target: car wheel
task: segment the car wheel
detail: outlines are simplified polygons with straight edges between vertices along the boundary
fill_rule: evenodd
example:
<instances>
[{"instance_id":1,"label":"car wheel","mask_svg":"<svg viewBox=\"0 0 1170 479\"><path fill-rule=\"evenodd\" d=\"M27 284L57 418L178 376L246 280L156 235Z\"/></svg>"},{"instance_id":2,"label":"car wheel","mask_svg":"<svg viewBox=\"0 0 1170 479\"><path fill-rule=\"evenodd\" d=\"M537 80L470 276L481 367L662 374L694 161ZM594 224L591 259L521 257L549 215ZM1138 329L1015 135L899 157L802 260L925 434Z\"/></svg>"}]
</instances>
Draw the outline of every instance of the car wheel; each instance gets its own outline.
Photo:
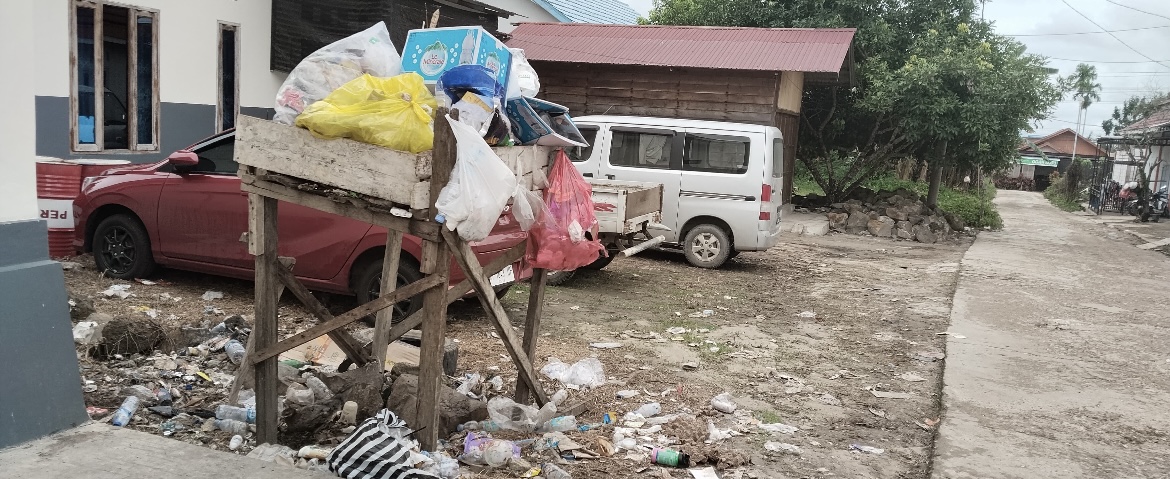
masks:
<instances>
[{"instance_id":1,"label":"car wheel","mask_svg":"<svg viewBox=\"0 0 1170 479\"><path fill-rule=\"evenodd\" d=\"M378 257L366 262L355 278L353 289L359 304L364 304L378 298L381 286L382 266L382 258ZM391 322L397 324L410 315L422 308L423 298L421 294L408 299L400 301L393 306L394 312ZM418 268L412 261L407 261L404 253L398 269L397 287L401 287L419 280L422 276ZM376 319L372 315L362 320L369 324L373 324Z\"/></svg>"},{"instance_id":2,"label":"car wheel","mask_svg":"<svg viewBox=\"0 0 1170 479\"><path fill-rule=\"evenodd\" d=\"M97 269L107 276L120 279L133 279L147 276L154 270L155 264L152 254L149 236L139 221L132 216L118 213L101 221L96 228L92 242L94 259Z\"/></svg>"},{"instance_id":3,"label":"car wheel","mask_svg":"<svg viewBox=\"0 0 1170 479\"><path fill-rule=\"evenodd\" d=\"M559 286L566 283L575 276L576 270L561 271L559 270L548 270L546 277L546 285Z\"/></svg>"},{"instance_id":4,"label":"car wheel","mask_svg":"<svg viewBox=\"0 0 1170 479\"><path fill-rule=\"evenodd\" d=\"M582 267L583 269L596 270L602 269L612 262L616 254L620 252L620 250L613 249L607 251L608 255L603 257L599 255L598 259L588 265Z\"/></svg>"},{"instance_id":5,"label":"car wheel","mask_svg":"<svg viewBox=\"0 0 1170 479\"><path fill-rule=\"evenodd\" d=\"M686 258L692 265L703 268L718 268L726 262L732 250L732 244L728 234L720 227L709 224L701 224L688 231L683 246L683 251Z\"/></svg>"}]
</instances>

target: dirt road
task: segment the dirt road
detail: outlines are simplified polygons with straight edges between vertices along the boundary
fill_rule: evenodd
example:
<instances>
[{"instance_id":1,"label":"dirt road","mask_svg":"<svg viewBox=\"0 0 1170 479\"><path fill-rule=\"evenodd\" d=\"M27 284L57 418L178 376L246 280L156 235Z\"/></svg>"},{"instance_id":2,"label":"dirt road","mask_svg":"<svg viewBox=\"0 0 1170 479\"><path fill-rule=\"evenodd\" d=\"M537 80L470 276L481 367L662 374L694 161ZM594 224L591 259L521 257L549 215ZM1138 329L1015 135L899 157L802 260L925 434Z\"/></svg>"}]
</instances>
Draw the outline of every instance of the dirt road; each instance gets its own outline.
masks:
<instances>
[{"instance_id":1,"label":"dirt road","mask_svg":"<svg viewBox=\"0 0 1170 479\"><path fill-rule=\"evenodd\" d=\"M921 354L941 352L960 259L970 240L932 245L835 234L827 237L786 237L780 246L766 253L744 253L720 271L689 267L679 254L655 253L615 262L604 271L580 274L568 285L549 289L539 345L537 368L551 355L570 363L594 355L604 363L608 384L588 392L571 391L570 399L586 399L592 407L577 421L597 424L607 410L622 414L650 401L660 401L664 413L696 416L666 425L662 434L680 440L677 448L718 461L728 477L926 477L937 412L942 362ZM136 297L97 299L97 311L145 319L150 309L172 322L209 327L229 314L250 314L251 283L189 273L163 270L154 285L132 284ZM460 372L504 377L508 394L514 386L515 372L477 304L452 304L450 335L461 342ZM121 388L142 380L152 361L144 358L100 364L83 361L83 376L97 380L97 390L87 395L88 405L117 408ZM577 477L630 477L648 465L644 455L619 453L607 459L576 461L564 467ZM65 272L72 292L91 296L116 282L98 277L91 269ZM286 296L281 306L282 335L312 326L308 314ZM228 435L191 428L175 433L173 438L223 448ZM521 325L527 296L521 284L504 300L517 326ZM207 407L223 399L222 385L199 384L189 393ZM721 392L732 393L740 409L729 415L714 411L709 400ZM599 438L611 438L613 428L609 427L569 435L591 448ZM708 445L708 420L717 428L734 430L741 435ZM157 433L164 419L144 412L134 428ZM784 423L801 429L792 435L760 430L760 423ZM797 445L801 453L767 451L765 443ZM231 377L232 367L224 360L221 369L205 368L213 378ZM207 289L225 292L226 299L207 301L199 298ZM590 348L596 342L621 342L617 349ZM853 445L883 449L879 455L850 449ZM618 390L638 390L638 396L618 400ZM662 469L658 474L688 476L680 469ZM516 477L516 472L496 471L488 477ZM872 390L901 397L879 399ZM697 370L684 370L683 363L697 363Z\"/></svg>"},{"instance_id":2,"label":"dirt road","mask_svg":"<svg viewBox=\"0 0 1170 479\"><path fill-rule=\"evenodd\" d=\"M944 396L945 416L939 432L933 478L1042 478L1169 477L1170 363L1166 317L1170 301L1166 295L1168 259L1158 252L1138 249L1129 241L1120 241L1113 229L1082 217L1059 212L1038 194L1003 190L995 200L1006 225L1002 232L983 233L965 255L950 328L966 338L948 338Z\"/></svg>"}]
</instances>

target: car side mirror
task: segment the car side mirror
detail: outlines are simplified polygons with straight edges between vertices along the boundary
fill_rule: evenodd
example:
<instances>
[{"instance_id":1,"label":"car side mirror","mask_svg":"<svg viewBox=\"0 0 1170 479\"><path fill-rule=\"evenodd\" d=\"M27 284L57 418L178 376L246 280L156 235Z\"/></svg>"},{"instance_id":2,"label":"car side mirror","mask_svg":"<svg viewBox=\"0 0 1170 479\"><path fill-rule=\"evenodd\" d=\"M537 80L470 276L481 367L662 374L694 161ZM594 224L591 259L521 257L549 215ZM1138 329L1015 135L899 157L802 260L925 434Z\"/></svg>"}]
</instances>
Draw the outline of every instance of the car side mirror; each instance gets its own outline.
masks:
<instances>
[{"instance_id":1,"label":"car side mirror","mask_svg":"<svg viewBox=\"0 0 1170 479\"><path fill-rule=\"evenodd\" d=\"M199 157L193 152L185 150L179 150L167 157L167 161L172 165L178 167L191 167L199 165Z\"/></svg>"}]
</instances>

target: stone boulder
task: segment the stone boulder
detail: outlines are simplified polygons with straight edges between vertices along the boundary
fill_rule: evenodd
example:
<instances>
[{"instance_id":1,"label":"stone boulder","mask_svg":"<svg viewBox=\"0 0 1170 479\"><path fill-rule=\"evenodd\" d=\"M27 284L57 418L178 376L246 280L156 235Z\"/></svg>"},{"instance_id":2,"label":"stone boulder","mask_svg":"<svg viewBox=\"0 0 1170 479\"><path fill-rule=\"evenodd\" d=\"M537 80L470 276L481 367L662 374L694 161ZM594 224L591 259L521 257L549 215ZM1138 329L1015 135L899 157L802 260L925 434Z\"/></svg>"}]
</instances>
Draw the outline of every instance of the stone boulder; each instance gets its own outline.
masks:
<instances>
[{"instance_id":1,"label":"stone boulder","mask_svg":"<svg viewBox=\"0 0 1170 479\"><path fill-rule=\"evenodd\" d=\"M947 212L944 216L950 227L953 231L960 232L965 230L966 226L965 222L962 218L957 215Z\"/></svg>"},{"instance_id":2,"label":"stone boulder","mask_svg":"<svg viewBox=\"0 0 1170 479\"><path fill-rule=\"evenodd\" d=\"M69 293L68 300L70 315L72 322L75 323L85 320L96 311L93 298Z\"/></svg>"},{"instance_id":3,"label":"stone boulder","mask_svg":"<svg viewBox=\"0 0 1170 479\"><path fill-rule=\"evenodd\" d=\"M912 232L916 241L923 243L932 244L936 242L937 238L935 234L927 224L920 224L913 227Z\"/></svg>"},{"instance_id":4,"label":"stone boulder","mask_svg":"<svg viewBox=\"0 0 1170 479\"><path fill-rule=\"evenodd\" d=\"M341 397L342 401L352 401L358 404L358 419L374 416L383 407L383 392L385 385L383 372L379 369L377 364L371 363L363 367L351 369L343 373L322 375L320 378L334 394Z\"/></svg>"},{"instance_id":5,"label":"stone boulder","mask_svg":"<svg viewBox=\"0 0 1170 479\"><path fill-rule=\"evenodd\" d=\"M458 425L471 421L480 421L488 418L488 410L485 402L469 398L446 386L441 385L439 395L440 400L439 413L439 437L445 437L455 432ZM419 426L417 418L417 402L418 376L403 374L396 379L392 386L390 395L386 402L386 407L403 419L410 426L416 430Z\"/></svg>"},{"instance_id":6,"label":"stone boulder","mask_svg":"<svg viewBox=\"0 0 1170 479\"><path fill-rule=\"evenodd\" d=\"M835 231L844 231L846 220L850 217L848 213L829 212L827 216L830 228Z\"/></svg>"},{"instance_id":7,"label":"stone boulder","mask_svg":"<svg viewBox=\"0 0 1170 479\"><path fill-rule=\"evenodd\" d=\"M845 223L845 232L849 234L859 234L862 232L867 230L870 219L869 215L861 211L850 213Z\"/></svg>"},{"instance_id":8,"label":"stone boulder","mask_svg":"<svg viewBox=\"0 0 1170 479\"><path fill-rule=\"evenodd\" d=\"M892 237L894 228L896 225L896 221L889 217L885 216L882 216L877 219L869 221L867 225L868 230L871 235L881 237Z\"/></svg>"}]
</instances>

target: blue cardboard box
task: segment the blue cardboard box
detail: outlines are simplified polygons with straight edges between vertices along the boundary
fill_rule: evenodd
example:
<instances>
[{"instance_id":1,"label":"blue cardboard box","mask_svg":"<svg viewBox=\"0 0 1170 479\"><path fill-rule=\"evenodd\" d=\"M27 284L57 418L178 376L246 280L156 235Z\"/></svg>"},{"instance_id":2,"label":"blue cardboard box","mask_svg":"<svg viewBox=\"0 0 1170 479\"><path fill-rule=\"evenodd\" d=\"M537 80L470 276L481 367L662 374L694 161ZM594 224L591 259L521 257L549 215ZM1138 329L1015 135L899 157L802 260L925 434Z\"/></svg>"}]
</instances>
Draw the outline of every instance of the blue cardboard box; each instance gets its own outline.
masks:
<instances>
[{"instance_id":1,"label":"blue cardboard box","mask_svg":"<svg viewBox=\"0 0 1170 479\"><path fill-rule=\"evenodd\" d=\"M576 146L585 147L589 146L570 116L567 108L561 105L529 97L507 100L506 111L512 126L512 130L518 144L525 145L560 146Z\"/></svg>"},{"instance_id":2,"label":"blue cardboard box","mask_svg":"<svg viewBox=\"0 0 1170 479\"><path fill-rule=\"evenodd\" d=\"M494 73L496 81L506 90L512 61L512 55L505 45L481 27L471 26L410 30L402 54L402 65L404 72L415 72L422 76L428 85L433 85L442 73L458 65L477 64L485 67Z\"/></svg>"}]
</instances>

